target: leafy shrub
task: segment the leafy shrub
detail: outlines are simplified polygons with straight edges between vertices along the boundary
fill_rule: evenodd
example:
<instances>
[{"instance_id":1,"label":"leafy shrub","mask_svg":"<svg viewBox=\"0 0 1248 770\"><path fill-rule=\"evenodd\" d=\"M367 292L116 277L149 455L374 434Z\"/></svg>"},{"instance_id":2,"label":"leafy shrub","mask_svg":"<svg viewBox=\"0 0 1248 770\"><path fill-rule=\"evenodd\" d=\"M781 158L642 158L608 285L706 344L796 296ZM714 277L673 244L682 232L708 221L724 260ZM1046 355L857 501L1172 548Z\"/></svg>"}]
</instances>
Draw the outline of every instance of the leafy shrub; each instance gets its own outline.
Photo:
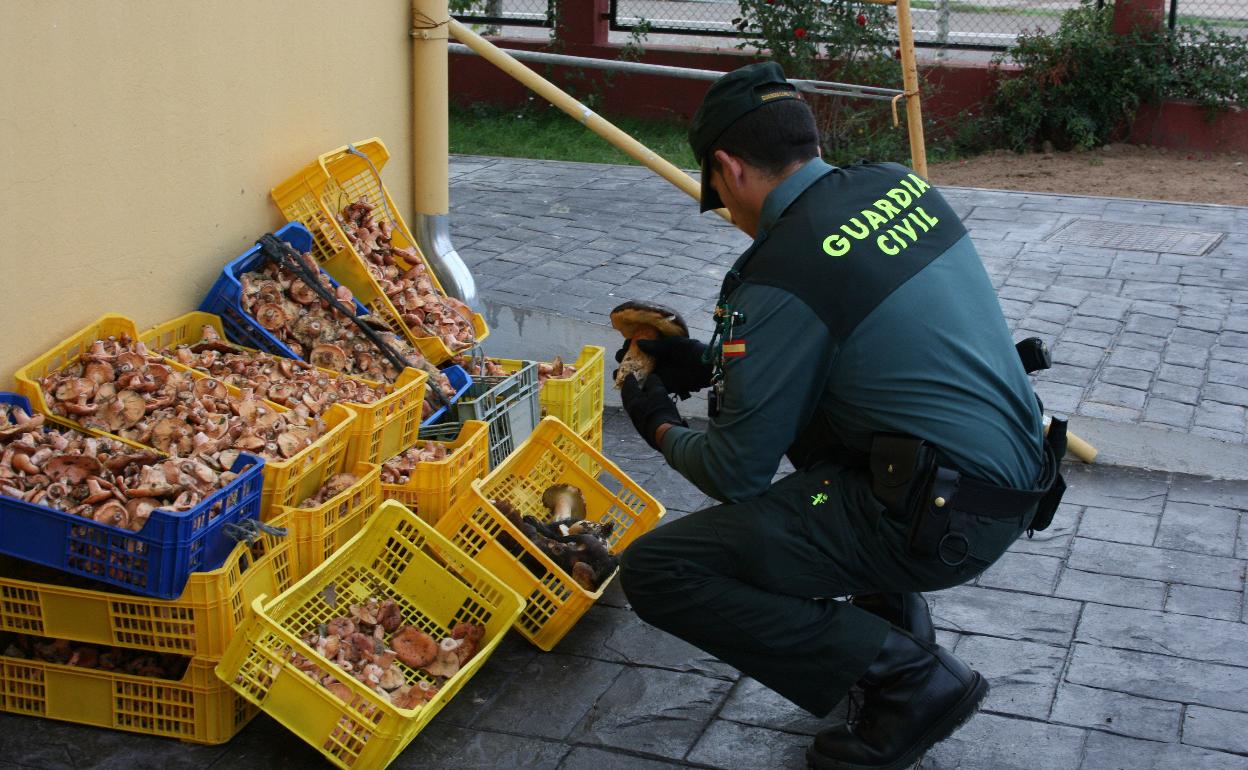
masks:
<instances>
[{"instance_id":1,"label":"leafy shrub","mask_svg":"<svg viewBox=\"0 0 1248 770\"><path fill-rule=\"evenodd\" d=\"M1190 98L1213 110L1248 97L1248 41L1201 25L1170 33L1161 29L1116 36L1112 30L1113 6L1097 8L1091 0L1081 0L1081 6L1065 13L1057 30L1020 35L1016 45L994 59L998 86L986 110L988 116L977 123L983 145L1022 150L1048 141L1061 149L1087 149L1114 140L1124 133L1141 105L1169 98ZM1003 63L1018 66L1016 74L1002 72Z\"/></svg>"}]
</instances>

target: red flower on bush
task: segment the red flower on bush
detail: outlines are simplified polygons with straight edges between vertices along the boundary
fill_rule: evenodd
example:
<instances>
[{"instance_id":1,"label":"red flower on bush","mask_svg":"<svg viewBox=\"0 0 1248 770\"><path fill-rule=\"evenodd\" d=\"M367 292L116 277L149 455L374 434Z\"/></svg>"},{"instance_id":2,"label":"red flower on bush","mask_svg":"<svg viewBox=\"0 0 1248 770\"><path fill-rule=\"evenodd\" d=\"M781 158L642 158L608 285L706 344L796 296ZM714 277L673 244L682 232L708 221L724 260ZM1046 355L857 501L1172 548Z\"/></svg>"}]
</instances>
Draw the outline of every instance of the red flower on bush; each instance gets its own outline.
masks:
<instances>
[{"instance_id":1,"label":"red flower on bush","mask_svg":"<svg viewBox=\"0 0 1248 770\"><path fill-rule=\"evenodd\" d=\"M863 14L859 13L856 18L856 23L860 26L866 27L867 22L867 17Z\"/></svg>"},{"instance_id":2,"label":"red flower on bush","mask_svg":"<svg viewBox=\"0 0 1248 770\"><path fill-rule=\"evenodd\" d=\"M797 39L801 39L805 37L807 33L807 29L799 27L794 30L794 34Z\"/></svg>"}]
</instances>

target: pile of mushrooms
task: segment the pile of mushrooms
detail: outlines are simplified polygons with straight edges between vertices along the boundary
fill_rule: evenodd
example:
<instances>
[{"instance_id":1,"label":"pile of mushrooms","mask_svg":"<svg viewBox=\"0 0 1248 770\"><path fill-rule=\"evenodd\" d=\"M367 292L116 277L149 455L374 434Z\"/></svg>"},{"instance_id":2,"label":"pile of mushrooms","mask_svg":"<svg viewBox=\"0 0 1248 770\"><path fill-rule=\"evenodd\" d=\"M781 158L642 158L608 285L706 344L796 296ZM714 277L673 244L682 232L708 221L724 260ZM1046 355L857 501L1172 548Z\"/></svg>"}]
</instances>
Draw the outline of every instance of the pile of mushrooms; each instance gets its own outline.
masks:
<instances>
[{"instance_id":1,"label":"pile of mushrooms","mask_svg":"<svg viewBox=\"0 0 1248 770\"><path fill-rule=\"evenodd\" d=\"M210 377L196 379L191 373L173 370L160 356L150 354L143 344L124 335L96 341L78 360L41 379L40 384L52 412L77 421L86 428L108 432L171 455L182 457L209 457L230 449L252 452L274 460L288 459L312 444L326 430L322 420L313 417L301 402L289 411L279 411L256 396L254 389L243 389L240 396L232 395L223 381ZM230 467L227 461L217 460L216 465Z\"/></svg>"},{"instance_id":2,"label":"pile of mushrooms","mask_svg":"<svg viewBox=\"0 0 1248 770\"><path fill-rule=\"evenodd\" d=\"M340 473L332 476L313 494L300 503L301 508L314 508L328 501L358 482L358 477L350 473Z\"/></svg>"},{"instance_id":3,"label":"pile of mushrooms","mask_svg":"<svg viewBox=\"0 0 1248 770\"><path fill-rule=\"evenodd\" d=\"M6 405L0 412L0 494L69 513L135 532L142 530L154 510L189 511L237 477L230 469L240 453L230 451L190 458L165 458L152 451L135 449L120 442L54 426L43 426L42 416L31 417L19 407ZM211 519L220 514L221 504L219 500L208 513Z\"/></svg>"},{"instance_id":4,"label":"pile of mushrooms","mask_svg":"<svg viewBox=\"0 0 1248 770\"><path fill-rule=\"evenodd\" d=\"M452 363L461 366L473 377L485 376L494 377L501 377L507 374L499 363L489 358L469 355L458 355L451 359Z\"/></svg>"},{"instance_id":5,"label":"pile of mushrooms","mask_svg":"<svg viewBox=\"0 0 1248 770\"><path fill-rule=\"evenodd\" d=\"M418 443L399 455L382 464L381 479L382 483L399 485L408 483L417 465L423 462L433 462L443 460L450 456L452 450L443 443L435 441L426 441Z\"/></svg>"},{"instance_id":6,"label":"pile of mushrooms","mask_svg":"<svg viewBox=\"0 0 1248 770\"><path fill-rule=\"evenodd\" d=\"M312 415L321 415L332 403L345 402L371 404L387 396L385 387L348 376L332 375L303 362L241 347L222 339L212 325L202 327L200 342L156 351L182 364L215 377L234 387L253 387L259 397L287 407L302 403Z\"/></svg>"},{"instance_id":7,"label":"pile of mushrooms","mask_svg":"<svg viewBox=\"0 0 1248 770\"><path fill-rule=\"evenodd\" d=\"M355 250L363 257L366 267L395 307L404 323L413 334L440 338L450 351L458 351L474 346L476 342L471 309L461 301L438 293L421 258L413 248L397 248L392 243L393 224L385 218L375 222L373 215L375 207L365 197L346 206L336 217Z\"/></svg>"},{"instance_id":8,"label":"pile of mushrooms","mask_svg":"<svg viewBox=\"0 0 1248 770\"><path fill-rule=\"evenodd\" d=\"M452 358L453 363L462 366L471 376L506 376L507 372L503 370L502 366L492 359L463 355ZM537 366L538 382L539 388L547 379L560 379L569 377L577 371L574 366L564 363L561 357L557 356L553 362L539 362Z\"/></svg>"},{"instance_id":9,"label":"pile of mushrooms","mask_svg":"<svg viewBox=\"0 0 1248 770\"><path fill-rule=\"evenodd\" d=\"M299 356L315 366L376 381L394 382L400 373L381 351L356 325L333 308L295 274L268 261L261 270L245 273L240 278L242 308L259 324ZM428 372L431 383L449 397L455 392L445 375L427 361L420 352L391 331L378 329L378 336L410 366ZM300 257L308 267L316 271L322 285L332 290L328 277L322 272L309 252ZM351 293L340 285L335 291L338 299L349 306Z\"/></svg>"},{"instance_id":10,"label":"pile of mushrooms","mask_svg":"<svg viewBox=\"0 0 1248 770\"><path fill-rule=\"evenodd\" d=\"M491 502L515 526L580 586L590 592L596 591L618 566L618 558L610 553L608 541L614 529L614 521L596 522L585 519L585 502L581 489L567 484L555 484L545 490L542 500L548 510L549 520L545 521L520 512L506 500L496 499ZM540 562L531 556L506 532L501 532L497 541L510 552L521 557L521 562L540 577L545 571Z\"/></svg>"},{"instance_id":11,"label":"pile of mushrooms","mask_svg":"<svg viewBox=\"0 0 1248 770\"><path fill-rule=\"evenodd\" d=\"M480 624L458 623L440 642L414 625L404 625L401 608L394 600L370 597L362 604L350 605L348 614L332 618L302 640L319 655L342 671L327 675L318 663L297 651L288 651L295 666L345 701L351 702L351 691L340 681L347 676L352 676L397 708L412 709L429 701L438 692L438 685L458 672L478 651L486 628ZM328 602L335 594L332 583L325 593ZM410 676L404 667L425 676Z\"/></svg>"},{"instance_id":12,"label":"pile of mushrooms","mask_svg":"<svg viewBox=\"0 0 1248 770\"><path fill-rule=\"evenodd\" d=\"M23 659L138 676L171 680L179 680L183 677L190 661L188 657L165 653L158 653L132 649L83 644L63 639L51 639L20 634L9 634L5 640L3 655L9 658Z\"/></svg>"},{"instance_id":13,"label":"pile of mushrooms","mask_svg":"<svg viewBox=\"0 0 1248 770\"><path fill-rule=\"evenodd\" d=\"M633 300L618 305L610 312L611 325L621 333L630 342L641 339L656 339L673 336L688 337L688 326L677 312L659 304ZM621 387L625 378L632 373L641 385L653 370L656 362L653 357L641 351L637 345L630 344L615 374L615 384L617 388Z\"/></svg>"}]
</instances>

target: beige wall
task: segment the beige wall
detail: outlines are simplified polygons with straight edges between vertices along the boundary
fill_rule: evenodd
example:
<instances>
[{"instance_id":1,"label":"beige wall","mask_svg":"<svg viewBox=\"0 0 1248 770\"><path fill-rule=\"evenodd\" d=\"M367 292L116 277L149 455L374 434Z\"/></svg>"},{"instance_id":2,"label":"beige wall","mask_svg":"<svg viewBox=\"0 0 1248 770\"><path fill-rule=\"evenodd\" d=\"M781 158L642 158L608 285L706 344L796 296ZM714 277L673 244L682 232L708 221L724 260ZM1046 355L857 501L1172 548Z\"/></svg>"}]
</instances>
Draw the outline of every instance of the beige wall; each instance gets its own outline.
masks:
<instances>
[{"instance_id":1,"label":"beige wall","mask_svg":"<svg viewBox=\"0 0 1248 770\"><path fill-rule=\"evenodd\" d=\"M224 263L283 221L268 196L269 189L323 152L352 141L380 135L392 154L382 177L405 213L410 203L410 50L408 0L1 0L0 5L0 353L0 388L9 390L14 371L105 311L129 315L143 328L195 309Z\"/></svg>"}]
</instances>

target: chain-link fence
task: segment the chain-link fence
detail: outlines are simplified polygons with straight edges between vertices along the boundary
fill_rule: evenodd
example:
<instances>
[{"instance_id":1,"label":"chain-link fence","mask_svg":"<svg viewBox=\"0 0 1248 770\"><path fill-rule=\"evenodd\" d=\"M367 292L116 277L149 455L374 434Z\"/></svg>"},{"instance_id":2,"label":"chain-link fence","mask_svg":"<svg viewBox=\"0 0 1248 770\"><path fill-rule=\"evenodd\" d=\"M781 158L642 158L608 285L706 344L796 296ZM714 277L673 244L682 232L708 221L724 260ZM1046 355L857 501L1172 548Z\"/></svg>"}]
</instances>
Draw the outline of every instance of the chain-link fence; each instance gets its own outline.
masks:
<instances>
[{"instance_id":1,"label":"chain-link fence","mask_svg":"<svg viewBox=\"0 0 1248 770\"><path fill-rule=\"evenodd\" d=\"M1057 27L1064 12L1080 5L1078 0L911 0L916 44L929 47L999 50L1012 46L1021 32L1038 30L1051 31ZM740 15L737 0L612 0L610 7L611 28L618 31L644 31L648 34L739 37L742 33L733 26L732 19ZM1167 0L1167 19L1170 27L1207 24L1224 32L1248 36L1248 3L1244 0ZM464 21L483 25L550 26L550 0L474 0L468 13L458 14ZM819 2L824 0L789 0L793 2Z\"/></svg>"},{"instance_id":2,"label":"chain-link fence","mask_svg":"<svg viewBox=\"0 0 1248 770\"><path fill-rule=\"evenodd\" d=\"M461 0L451 4L451 11L461 22L497 28L503 26L552 26L553 13L550 0L470 0Z\"/></svg>"}]
</instances>

